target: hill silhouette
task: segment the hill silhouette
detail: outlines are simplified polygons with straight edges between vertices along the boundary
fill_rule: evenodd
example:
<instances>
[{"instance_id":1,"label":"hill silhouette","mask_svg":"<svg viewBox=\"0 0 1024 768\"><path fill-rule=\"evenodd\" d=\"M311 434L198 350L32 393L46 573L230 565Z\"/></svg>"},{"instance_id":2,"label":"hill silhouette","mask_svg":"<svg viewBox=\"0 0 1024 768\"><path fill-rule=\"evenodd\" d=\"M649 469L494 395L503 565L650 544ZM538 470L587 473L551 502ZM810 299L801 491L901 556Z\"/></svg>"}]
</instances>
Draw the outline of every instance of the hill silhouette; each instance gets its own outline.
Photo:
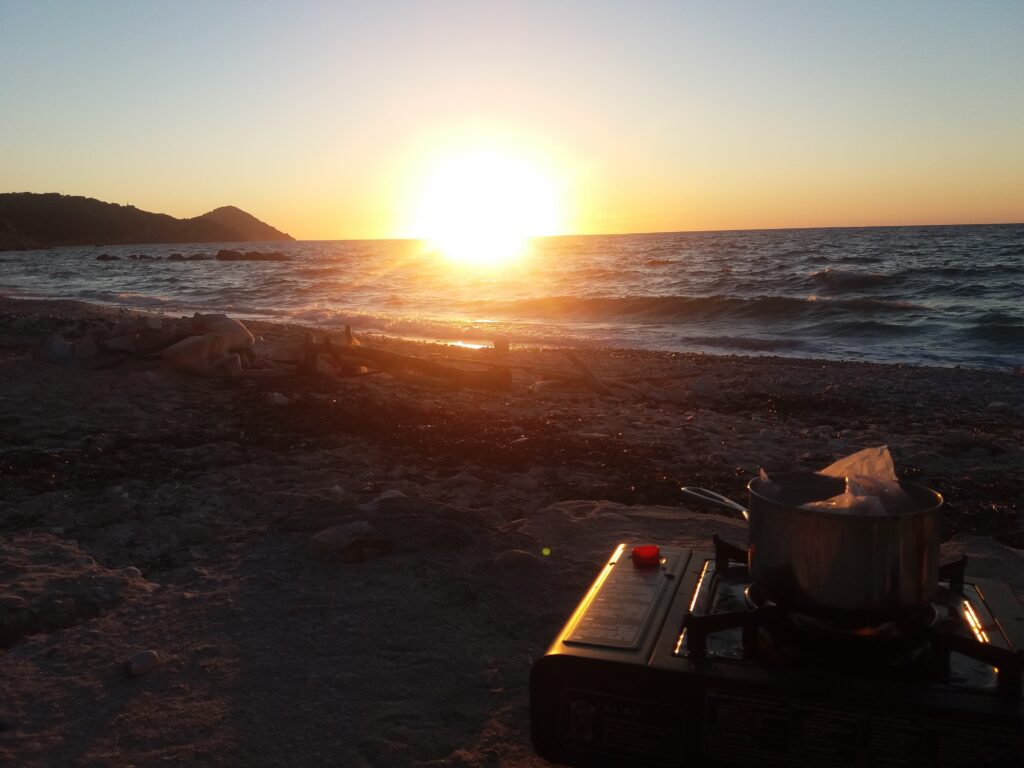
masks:
<instances>
[{"instance_id":1,"label":"hill silhouette","mask_svg":"<svg viewBox=\"0 0 1024 768\"><path fill-rule=\"evenodd\" d=\"M79 196L68 196L55 193L1 193L0 198L0 250L14 250L76 245L117 245L121 244L289 241L293 238L234 206L221 207L197 217L185 219L140 210L130 205L124 206Z\"/></svg>"}]
</instances>

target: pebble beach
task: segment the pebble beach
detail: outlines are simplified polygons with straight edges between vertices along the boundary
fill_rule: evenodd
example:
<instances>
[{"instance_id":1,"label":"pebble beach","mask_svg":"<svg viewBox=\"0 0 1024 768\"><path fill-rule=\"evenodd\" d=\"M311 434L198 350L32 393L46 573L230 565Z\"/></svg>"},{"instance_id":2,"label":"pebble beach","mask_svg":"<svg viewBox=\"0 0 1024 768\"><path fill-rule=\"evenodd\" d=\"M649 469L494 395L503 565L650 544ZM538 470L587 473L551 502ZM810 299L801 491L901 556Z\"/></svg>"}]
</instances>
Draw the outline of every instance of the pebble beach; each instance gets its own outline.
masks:
<instances>
[{"instance_id":1,"label":"pebble beach","mask_svg":"<svg viewBox=\"0 0 1024 768\"><path fill-rule=\"evenodd\" d=\"M258 375L198 377L168 372L157 359L134 356L109 365L94 357L59 366L36 358L39 341L54 332L71 341L130 313L84 302L0 298L0 560L0 765L146 765L150 764L542 766L528 743L528 670L566 619L605 557L620 540L704 547L713 532L744 544L744 522L683 503L680 485L704 486L740 500L757 471L815 470L869 445L889 445L900 476L941 491L944 548L969 554L974 573L999 575L1024 597L1024 388L1020 371L591 348L576 352L612 394L548 382L516 368L505 391L427 388L380 373L340 377L276 365ZM297 354L307 329L293 323L248 322L259 358L278 360ZM374 335L362 341L393 352L431 359L487 353ZM507 362L550 369L567 367L556 348L512 345Z\"/></svg>"}]
</instances>

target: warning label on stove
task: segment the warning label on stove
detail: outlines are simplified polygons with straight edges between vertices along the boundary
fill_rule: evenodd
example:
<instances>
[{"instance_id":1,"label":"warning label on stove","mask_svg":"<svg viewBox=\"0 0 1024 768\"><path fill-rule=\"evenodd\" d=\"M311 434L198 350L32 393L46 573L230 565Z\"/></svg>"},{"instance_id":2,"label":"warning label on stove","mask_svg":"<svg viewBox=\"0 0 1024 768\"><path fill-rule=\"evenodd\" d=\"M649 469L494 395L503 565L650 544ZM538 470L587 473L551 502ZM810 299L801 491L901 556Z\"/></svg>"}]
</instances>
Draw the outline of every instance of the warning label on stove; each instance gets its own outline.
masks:
<instances>
[{"instance_id":1,"label":"warning label on stove","mask_svg":"<svg viewBox=\"0 0 1024 768\"><path fill-rule=\"evenodd\" d=\"M592 601L587 607L583 615L566 638L564 642L625 649L639 648L645 630L662 592L670 582L660 567L635 567L630 561L621 561L611 571Z\"/></svg>"}]
</instances>

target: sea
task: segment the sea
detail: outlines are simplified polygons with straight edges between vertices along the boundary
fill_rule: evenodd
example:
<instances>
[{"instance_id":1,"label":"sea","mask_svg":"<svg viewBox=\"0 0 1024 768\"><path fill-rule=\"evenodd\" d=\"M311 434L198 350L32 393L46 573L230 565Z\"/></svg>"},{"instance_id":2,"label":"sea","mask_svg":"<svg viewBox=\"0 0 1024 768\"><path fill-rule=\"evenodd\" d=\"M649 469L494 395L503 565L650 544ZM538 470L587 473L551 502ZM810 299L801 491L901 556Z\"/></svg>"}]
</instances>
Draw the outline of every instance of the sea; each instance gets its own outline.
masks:
<instances>
[{"instance_id":1,"label":"sea","mask_svg":"<svg viewBox=\"0 0 1024 768\"><path fill-rule=\"evenodd\" d=\"M493 267L454 264L418 241L399 240L71 247L0 253L0 292L11 296L76 299L166 313L225 312L239 317L291 321L333 329L349 324L356 330L475 346L506 336L513 344L572 345L1008 369L1024 367L1024 225L1007 225L891 227L693 232L600 236L568 236L536 239L519 261ZM285 262L221 261L214 258L220 248L282 252L291 258ZM173 253L198 260L169 260ZM118 260L97 260L102 253Z\"/></svg>"}]
</instances>

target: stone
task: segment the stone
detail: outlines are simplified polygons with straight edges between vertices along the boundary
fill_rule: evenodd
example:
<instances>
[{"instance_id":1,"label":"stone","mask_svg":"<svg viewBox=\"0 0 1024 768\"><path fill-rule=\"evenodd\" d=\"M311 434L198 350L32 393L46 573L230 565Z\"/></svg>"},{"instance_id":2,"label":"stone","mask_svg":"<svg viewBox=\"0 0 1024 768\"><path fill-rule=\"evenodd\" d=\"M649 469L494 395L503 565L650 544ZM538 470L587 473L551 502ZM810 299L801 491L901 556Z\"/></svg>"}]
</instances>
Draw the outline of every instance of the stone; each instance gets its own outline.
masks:
<instances>
[{"instance_id":1,"label":"stone","mask_svg":"<svg viewBox=\"0 0 1024 768\"><path fill-rule=\"evenodd\" d=\"M720 382L708 376L702 376L690 382L689 388L691 392L699 398L714 401L719 401L722 397L722 386Z\"/></svg>"},{"instance_id":2,"label":"stone","mask_svg":"<svg viewBox=\"0 0 1024 768\"><path fill-rule=\"evenodd\" d=\"M136 677L147 675L156 669L160 662L160 656L156 651L150 650L145 650L137 653L124 662L125 671L129 676Z\"/></svg>"},{"instance_id":3,"label":"stone","mask_svg":"<svg viewBox=\"0 0 1024 768\"><path fill-rule=\"evenodd\" d=\"M988 412L1000 414L1006 414L1013 413L1014 409L1013 406L1008 403L1000 401L989 402L986 408Z\"/></svg>"},{"instance_id":4,"label":"stone","mask_svg":"<svg viewBox=\"0 0 1024 768\"><path fill-rule=\"evenodd\" d=\"M217 333L226 339L228 349L234 351L238 350L251 349L255 343L255 338L245 325L236 319L228 318L224 320L207 325L205 333Z\"/></svg>"},{"instance_id":5,"label":"stone","mask_svg":"<svg viewBox=\"0 0 1024 768\"><path fill-rule=\"evenodd\" d=\"M117 261L122 260L117 256L104 253L97 256L96 259L98 261Z\"/></svg>"},{"instance_id":6,"label":"stone","mask_svg":"<svg viewBox=\"0 0 1024 768\"><path fill-rule=\"evenodd\" d=\"M214 537L214 532L207 526L196 523L189 523L181 526L179 533L180 541L186 544L199 544L207 542Z\"/></svg>"},{"instance_id":7,"label":"stone","mask_svg":"<svg viewBox=\"0 0 1024 768\"><path fill-rule=\"evenodd\" d=\"M350 563L364 561L387 553L391 548L391 544L380 537L371 525L365 521L355 521L321 531L311 538L309 544L310 553L319 560Z\"/></svg>"},{"instance_id":8,"label":"stone","mask_svg":"<svg viewBox=\"0 0 1024 768\"><path fill-rule=\"evenodd\" d=\"M74 359L73 346L59 334L53 333L43 338L35 352L36 359L49 363L59 365L67 365Z\"/></svg>"},{"instance_id":9,"label":"stone","mask_svg":"<svg viewBox=\"0 0 1024 768\"><path fill-rule=\"evenodd\" d=\"M98 348L95 339L92 335L88 335L76 340L73 344L73 356L77 359L84 359L94 357L98 354Z\"/></svg>"},{"instance_id":10,"label":"stone","mask_svg":"<svg viewBox=\"0 0 1024 768\"><path fill-rule=\"evenodd\" d=\"M383 492L370 501L360 505L356 508L364 512L376 512L379 508L381 502L394 499L405 498L405 494L395 489L391 489Z\"/></svg>"},{"instance_id":11,"label":"stone","mask_svg":"<svg viewBox=\"0 0 1024 768\"><path fill-rule=\"evenodd\" d=\"M162 357L165 367L169 370L181 373L206 376L218 373L222 366L229 365L229 351L227 338L219 334L210 333L187 338L164 350Z\"/></svg>"},{"instance_id":12,"label":"stone","mask_svg":"<svg viewBox=\"0 0 1024 768\"><path fill-rule=\"evenodd\" d=\"M494 560L495 566L500 570L517 572L533 570L542 565L541 559L532 553L517 549L513 549L501 553L496 556Z\"/></svg>"},{"instance_id":13,"label":"stone","mask_svg":"<svg viewBox=\"0 0 1024 768\"><path fill-rule=\"evenodd\" d=\"M128 578L141 578L142 574L140 570L133 566L127 566L121 569L121 573Z\"/></svg>"},{"instance_id":14,"label":"stone","mask_svg":"<svg viewBox=\"0 0 1024 768\"><path fill-rule=\"evenodd\" d=\"M529 387L529 391L534 394L542 394L546 392L559 391L564 391L575 383L553 379L539 380Z\"/></svg>"},{"instance_id":15,"label":"stone","mask_svg":"<svg viewBox=\"0 0 1024 768\"><path fill-rule=\"evenodd\" d=\"M135 335L123 335L107 339L104 343L106 350L130 353L135 352L137 345Z\"/></svg>"},{"instance_id":16,"label":"stone","mask_svg":"<svg viewBox=\"0 0 1024 768\"><path fill-rule=\"evenodd\" d=\"M277 392L273 392L268 394L266 398L269 404L282 406L287 405L291 402L288 397L281 393Z\"/></svg>"},{"instance_id":17,"label":"stone","mask_svg":"<svg viewBox=\"0 0 1024 768\"><path fill-rule=\"evenodd\" d=\"M972 440L972 436L970 432L962 429L950 429L942 434L941 441L944 445L951 446L959 446L967 443Z\"/></svg>"}]
</instances>

